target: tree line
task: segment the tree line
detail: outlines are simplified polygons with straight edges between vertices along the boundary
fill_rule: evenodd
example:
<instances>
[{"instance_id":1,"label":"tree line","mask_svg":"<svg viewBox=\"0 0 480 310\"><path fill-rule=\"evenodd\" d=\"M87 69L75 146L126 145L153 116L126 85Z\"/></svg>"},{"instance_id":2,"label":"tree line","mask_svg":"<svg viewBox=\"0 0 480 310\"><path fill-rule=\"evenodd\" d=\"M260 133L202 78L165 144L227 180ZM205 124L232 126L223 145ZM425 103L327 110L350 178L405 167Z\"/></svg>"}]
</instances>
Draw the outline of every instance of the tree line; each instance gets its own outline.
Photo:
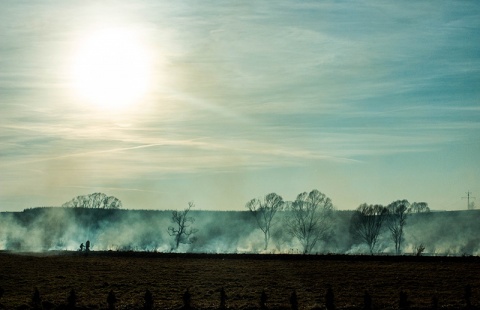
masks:
<instances>
[{"instance_id":1,"label":"tree line","mask_svg":"<svg viewBox=\"0 0 480 310\"><path fill-rule=\"evenodd\" d=\"M332 234L333 230L332 216L335 211L331 199L317 189L311 191L298 194L294 201L284 201L282 197L275 193L270 193L261 198L255 198L248 201L245 205L264 237L264 251L268 249L271 236L271 227L276 224L284 224L286 232L296 239L301 244L303 254L311 253L318 241L327 241ZM375 252L379 238L386 226L390 234L390 238L394 245L396 254L401 254L405 228L408 216L413 213L430 212L428 204L424 202L409 203L406 199L395 201L386 206L378 205L361 204L354 212L350 221L350 232L354 239L367 245L371 254ZM188 215L190 211L195 205L192 201L184 211L172 211L172 226L168 226L168 232L175 240L175 250L181 243L190 244L195 242L194 234L199 231L191 226L196 219ZM416 250L418 255L426 248L420 244ZM283 212L285 216L277 221L279 212Z\"/></svg>"},{"instance_id":2,"label":"tree line","mask_svg":"<svg viewBox=\"0 0 480 310\"><path fill-rule=\"evenodd\" d=\"M357 208L351 219L350 231L356 239L362 241L368 245L371 255L376 250L377 242L383 229L386 225L390 234L390 238L394 244L396 254L401 254L402 244L404 237L404 229L407 223L408 216L413 213L429 212L430 210L427 203L423 202L417 203L415 202L410 204L407 200L397 200L386 206L378 205L371 205L364 203ZM417 249L418 256L425 249L424 245L419 245Z\"/></svg>"}]
</instances>

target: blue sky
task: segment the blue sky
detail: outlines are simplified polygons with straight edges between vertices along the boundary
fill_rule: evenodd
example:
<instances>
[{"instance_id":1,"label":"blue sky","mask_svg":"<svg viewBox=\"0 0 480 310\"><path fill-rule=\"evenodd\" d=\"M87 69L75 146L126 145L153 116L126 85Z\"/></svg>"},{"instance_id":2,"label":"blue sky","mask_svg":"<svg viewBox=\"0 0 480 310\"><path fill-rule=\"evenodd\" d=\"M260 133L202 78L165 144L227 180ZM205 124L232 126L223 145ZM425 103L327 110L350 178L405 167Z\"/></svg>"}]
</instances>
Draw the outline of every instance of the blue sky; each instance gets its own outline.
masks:
<instances>
[{"instance_id":1,"label":"blue sky","mask_svg":"<svg viewBox=\"0 0 480 310\"><path fill-rule=\"evenodd\" d=\"M0 210L20 210L32 206L59 205L78 195L99 191L118 197L128 209L181 209L193 200L199 209L242 210L249 199L275 192L292 201L299 192L317 189L329 196L337 209L354 209L363 202L386 204L398 199L428 202L432 209L458 210L466 208L465 192L470 191L480 198L480 4L475 1L432 1L414 2L378 1L275 1L251 1L232 3L212 1L137 1L133 4L117 1L1 1L0 9ZM131 29L150 56L151 84L148 92L125 110L102 109L88 102L72 88L71 68L74 57L84 41L104 28Z\"/></svg>"}]
</instances>

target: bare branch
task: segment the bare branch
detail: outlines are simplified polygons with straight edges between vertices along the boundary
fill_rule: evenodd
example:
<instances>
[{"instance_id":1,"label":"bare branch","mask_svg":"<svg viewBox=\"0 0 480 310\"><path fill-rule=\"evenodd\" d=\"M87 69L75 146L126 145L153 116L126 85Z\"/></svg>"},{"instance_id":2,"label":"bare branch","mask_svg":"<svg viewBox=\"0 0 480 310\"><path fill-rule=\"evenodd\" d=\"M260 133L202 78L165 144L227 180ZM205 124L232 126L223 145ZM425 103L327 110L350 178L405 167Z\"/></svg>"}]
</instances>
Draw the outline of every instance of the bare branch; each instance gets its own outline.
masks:
<instances>
[{"instance_id":1,"label":"bare branch","mask_svg":"<svg viewBox=\"0 0 480 310\"><path fill-rule=\"evenodd\" d=\"M189 202L188 206L185 210L181 211L172 211L172 215L171 222L175 225L168 227L168 232L170 236L174 237L175 241L175 250L179 247L180 243L186 244L190 244L196 241L195 237L189 237L195 233L199 230L190 226L195 222L195 218L188 216L191 209L195 207L194 202Z\"/></svg>"},{"instance_id":2,"label":"bare branch","mask_svg":"<svg viewBox=\"0 0 480 310\"><path fill-rule=\"evenodd\" d=\"M403 239L403 230L406 223L406 219L410 212L410 203L406 200L397 200L388 205L387 208L389 212L388 223L388 227L390 231L392 240L394 241L396 254L401 254L401 247Z\"/></svg>"},{"instance_id":3,"label":"bare branch","mask_svg":"<svg viewBox=\"0 0 480 310\"><path fill-rule=\"evenodd\" d=\"M70 201L63 204L62 207L83 208L92 208L113 209L118 209L122 208L122 202L117 198L113 196L108 196L103 193L91 193L93 194L78 196L74 198Z\"/></svg>"},{"instance_id":4,"label":"bare branch","mask_svg":"<svg viewBox=\"0 0 480 310\"><path fill-rule=\"evenodd\" d=\"M274 217L277 212L282 210L284 206L283 198L275 193L271 193L264 196L263 200L257 199L253 199L246 203L245 207L249 210L255 219L258 226L264 234L264 250L268 249L268 245L270 238L270 230L272 223Z\"/></svg>"},{"instance_id":5,"label":"bare branch","mask_svg":"<svg viewBox=\"0 0 480 310\"><path fill-rule=\"evenodd\" d=\"M313 190L309 193L305 192L298 195L296 200L289 205L289 210L287 224L290 234L298 239L302 245L304 254L311 252L319 240L325 239L328 235L331 228L329 220L333 210L333 206L330 199L324 194L317 190Z\"/></svg>"},{"instance_id":6,"label":"bare branch","mask_svg":"<svg viewBox=\"0 0 480 310\"><path fill-rule=\"evenodd\" d=\"M351 219L350 230L353 236L365 242L369 247L371 255L375 248L382 229L384 223L387 218L388 212L387 208L381 205L369 205L365 203L357 208Z\"/></svg>"}]
</instances>

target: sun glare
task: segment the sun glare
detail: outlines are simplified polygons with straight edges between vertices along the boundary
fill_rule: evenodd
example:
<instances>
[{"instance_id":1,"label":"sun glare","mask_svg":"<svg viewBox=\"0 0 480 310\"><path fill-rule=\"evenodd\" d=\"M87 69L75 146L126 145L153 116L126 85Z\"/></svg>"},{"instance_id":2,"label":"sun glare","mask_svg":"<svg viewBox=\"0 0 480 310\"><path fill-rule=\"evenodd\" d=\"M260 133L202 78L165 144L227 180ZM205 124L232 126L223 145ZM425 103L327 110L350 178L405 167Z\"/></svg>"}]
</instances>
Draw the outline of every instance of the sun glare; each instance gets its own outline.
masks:
<instances>
[{"instance_id":1,"label":"sun glare","mask_svg":"<svg viewBox=\"0 0 480 310\"><path fill-rule=\"evenodd\" d=\"M119 28L99 30L85 39L80 45L76 53L73 63L73 85L79 95L97 108L108 110L112 112L121 111L131 106L140 100L148 92L150 85L150 62L147 50L136 37L134 32Z\"/></svg>"}]
</instances>

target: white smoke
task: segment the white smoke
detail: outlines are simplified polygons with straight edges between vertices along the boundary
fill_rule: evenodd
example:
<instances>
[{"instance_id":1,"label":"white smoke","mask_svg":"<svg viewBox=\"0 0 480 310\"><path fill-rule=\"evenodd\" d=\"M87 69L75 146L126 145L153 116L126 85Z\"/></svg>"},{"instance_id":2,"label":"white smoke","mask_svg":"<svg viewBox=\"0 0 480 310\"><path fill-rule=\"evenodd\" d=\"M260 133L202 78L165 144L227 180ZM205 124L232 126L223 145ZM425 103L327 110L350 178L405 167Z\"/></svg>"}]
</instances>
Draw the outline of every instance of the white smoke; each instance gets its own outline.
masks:
<instances>
[{"instance_id":1,"label":"white smoke","mask_svg":"<svg viewBox=\"0 0 480 310\"><path fill-rule=\"evenodd\" d=\"M174 238L168 234L168 228L171 224L171 211L133 210L114 210L67 208L37 208L14 213L0 213L0 249L4 250L30 252L35 251L62 250L75 251L89 239L92 250L167 252L220 253L286 253L297 254L302 253L301 243L289 234L283 222L286 214L279 216L276 223L272 228L268 250L264 250L264 234L256 225L255 221L247 211L239 212L192 211L191 216L195 218L194 227L199 231L195 234L196 242L183 244L174 250ZM420 246L425 246L424 255L480 255L480 227L478 223L480 219L480 210L457 212L435 212L411 215L407 220L402 249L404 255L414 255ZM336 211L332 220L332 234L328 239L319 241L311 254L337 253L356 254L370 254L368 247L363 243L353 240L348 229L352 211ZM394 254L394 245L389 236L389 231L385 228L380 237L374 253Z\"/></svg>"}]
</instances>

